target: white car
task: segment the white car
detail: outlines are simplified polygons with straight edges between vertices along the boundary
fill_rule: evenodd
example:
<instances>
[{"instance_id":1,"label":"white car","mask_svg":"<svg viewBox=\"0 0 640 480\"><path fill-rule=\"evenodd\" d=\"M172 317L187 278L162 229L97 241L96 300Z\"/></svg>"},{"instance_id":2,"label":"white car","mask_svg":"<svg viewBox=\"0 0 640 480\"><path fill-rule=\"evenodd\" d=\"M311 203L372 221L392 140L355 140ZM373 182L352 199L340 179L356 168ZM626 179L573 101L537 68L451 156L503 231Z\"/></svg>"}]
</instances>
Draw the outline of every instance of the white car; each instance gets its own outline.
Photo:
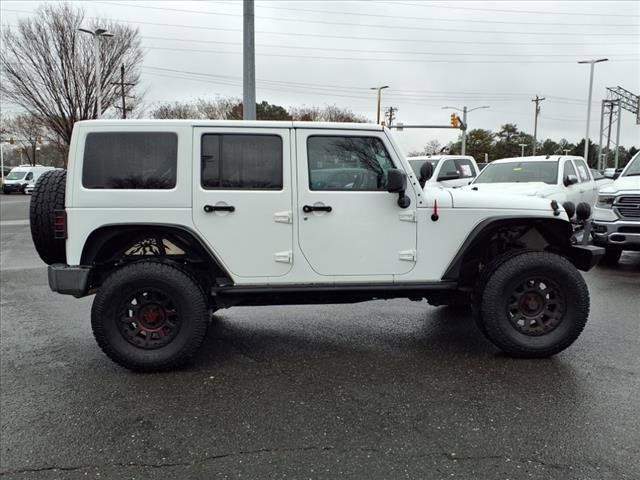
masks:
<instances>
[{"instance_id":1,"label":"white car","mask_svg":"<svg viewBox=\"0 0 640 480\"><path fill-rule=\"evenodd\" d=\"M590 306L587 286L577 269L589 270L604 252L603 248L572 244L572 226L563 208L546 199L422 186L388 129L370 124L256 121L149 120L97 120L75 123L66 171L47 172L39 179L31 200L31 230L35 248L48 265L49 287L56 292L81 297L96 294L90 314L94 338L108 357L129 369L146 371L172 368L190 361L201 346L213 311L233 306L347 303L389 298L425 299L436 305L458 303L473 305L480 330L505 353L522 357L548 357L566 348L582 333Z\"/></svg>"},{"instance_id":2,"label":"white car","mask_svg":"<svg viewBox=\"0 0 640 480\"><path fill-rule=\"evenodd\" d=\"M480 171L476 162L472 156L449 155L429 155L427 156L420 156L408 157L408 160L415 174L419 179L421 184L436 185L441 185L444 187L458 187L469 184L477 176ZM430 163L432 167L432 174L427 178L421 178L421 167L426 163Z\"/></svg>"},{"instance_id":3,"label":"white car","mask_svg":"<svg viewBox=\"0 0 640 480\"><path fill-rule=\"evenodd\" d=\"M591 206L595 203L598 187L582 157L568 156L549 156L518 157L496 160L488 164L480 173L471 185L464 188L486 193L535 196L555 200L563 206L569 201L574 207L583 202Z\"/></svg>"},{"instance_id":4,"label":"white car","mask_svg":"<svg viewBox=\"0 0 640 480\"><path fill-rule=\"evenodd\" d=\"M594 244L605 247L604 262L612 264L617 263L623 250L631 250L640 251L640 153L636 153L633 159L631 159L620 175L613 183L606 185L600 189L597 202L595 206L592 225L592 235Z\"/></svg>"}]
</instances>

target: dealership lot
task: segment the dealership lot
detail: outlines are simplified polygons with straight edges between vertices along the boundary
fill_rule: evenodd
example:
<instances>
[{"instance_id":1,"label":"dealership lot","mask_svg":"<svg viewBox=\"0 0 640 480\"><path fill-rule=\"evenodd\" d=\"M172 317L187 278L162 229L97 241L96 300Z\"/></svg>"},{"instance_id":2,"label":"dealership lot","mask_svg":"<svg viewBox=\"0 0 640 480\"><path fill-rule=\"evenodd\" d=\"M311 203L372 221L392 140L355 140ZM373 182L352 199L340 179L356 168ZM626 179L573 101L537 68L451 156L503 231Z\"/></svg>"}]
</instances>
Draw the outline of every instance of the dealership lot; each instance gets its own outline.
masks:
<instances>
[{"instance_id":1,"label":"dealership lot","mask_svg":"<svg viewBox=\"0 0 640 480\"><path fill-rule=\"evenodd\" d=\"M27 222L28 196L1 196L1 252L0 393L2 407L0 441L3 478L422 478L636 479L640 477L640 344L640 254L625 254L617 268L598 267L585 275L592 295L592 313L586 330L571 348L549 360L515 360L501 355L481 337L468 314L403 300L346 305L239 308L220 311L193 368L164 374L141 375L119 368L102 354L92 338L89 322L90 297L79 301L49 292L45 269L32 246Z\"/></svg>"}]
</instances>

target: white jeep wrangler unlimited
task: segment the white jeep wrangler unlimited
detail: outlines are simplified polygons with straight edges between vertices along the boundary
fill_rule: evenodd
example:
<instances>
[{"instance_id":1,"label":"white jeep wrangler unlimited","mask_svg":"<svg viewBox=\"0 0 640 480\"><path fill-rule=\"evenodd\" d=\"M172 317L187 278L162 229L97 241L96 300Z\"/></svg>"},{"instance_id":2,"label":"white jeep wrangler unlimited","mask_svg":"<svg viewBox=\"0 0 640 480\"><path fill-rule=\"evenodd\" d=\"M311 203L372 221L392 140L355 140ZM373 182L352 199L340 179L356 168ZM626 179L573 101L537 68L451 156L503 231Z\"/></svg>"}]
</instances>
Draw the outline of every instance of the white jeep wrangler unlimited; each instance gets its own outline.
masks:
<instances>
[{"instance_id":1,"label":"white jeep wrangler unlimited","mask_svg":"<svg viewBox=\"0 0 640 480\"><path fill-rule=\"evenodd\" d=\"M36 248L48 266L51 290L80 297L95 294L90 318L97 343L112 360L130 369L146 371L172 368L190 361L201 345L213 311L232 306L250 305L347 303L400 297L442 305L462 302L473 306L481 330L497 347L514 356L546 357L567 348L583 331L589 312L589 294L579 270L589 270L604 252L600 247L574 245L571 240L572 228L563 209L556 202L538 198L485 194L481 192L422 187L389 131L378 125L290 122L101 120L76 123L66 171L49 171L40 178L31 203L31 231Z\"/></svg>"}]
</instances>

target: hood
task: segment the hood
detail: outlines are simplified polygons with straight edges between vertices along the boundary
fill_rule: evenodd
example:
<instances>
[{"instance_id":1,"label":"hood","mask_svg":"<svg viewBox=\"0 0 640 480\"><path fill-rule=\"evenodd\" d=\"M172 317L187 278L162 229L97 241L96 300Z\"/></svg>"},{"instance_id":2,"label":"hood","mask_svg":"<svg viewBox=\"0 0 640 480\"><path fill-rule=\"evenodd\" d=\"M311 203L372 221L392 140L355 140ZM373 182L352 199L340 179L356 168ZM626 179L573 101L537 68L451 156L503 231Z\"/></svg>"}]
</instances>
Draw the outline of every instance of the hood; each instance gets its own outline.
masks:
<instances>
[{"instance_id":1,"label":"hood","mask_svg":"<svg viewBox=\"0 0 640 480\"><path fill-rule=\"evenodd\" d=\"M623 176L625 177L620 177L613 182L604 186L600 189L600 193L615 193L619 191L626 190L633 190L640 191L640 176Z\"/></svg>"},{"instance_id":2,"label":"hood","mask_svg":"<svg viewBox=\"0 0 640 480\"><path fill-rule=\"evenodd\" d=\"M545 197L561 190L557 185L552 185L542 182L523 182L519 183L513 182L508 183L476 183L460 188L467 190L474 190L485 193L496 194L523 195Z\"/></svg>"},{"instance_id":3,"label":"hood","mask_svg":"<svg viewBox=\"0 0 640 480\"><path fill-rule=\"evenodd\" d=\"M498 195L498 191L493 189L479 189L475 191L465 187L457 189L450 189L448 190L452 198L454 208L502 209L514 210L537 210L552 213L551 200L534 196L519 194L511 194L501 191ZM497 184L491 184L492 187Z\"/></svg>"}]
</instances>

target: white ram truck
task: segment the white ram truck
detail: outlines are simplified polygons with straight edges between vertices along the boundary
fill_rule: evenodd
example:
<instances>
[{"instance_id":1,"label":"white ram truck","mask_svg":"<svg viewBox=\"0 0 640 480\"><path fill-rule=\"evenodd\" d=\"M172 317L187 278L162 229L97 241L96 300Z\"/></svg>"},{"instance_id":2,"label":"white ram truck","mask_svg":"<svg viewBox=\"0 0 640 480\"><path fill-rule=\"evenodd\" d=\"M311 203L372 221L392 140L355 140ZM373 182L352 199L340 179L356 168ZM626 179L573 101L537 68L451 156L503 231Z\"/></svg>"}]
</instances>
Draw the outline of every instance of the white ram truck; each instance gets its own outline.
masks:
<instances>
[{"instance_id":1,"label":"white ram truck","mask_svg":"<svg viewBox=\"0 0 640 480\"><path fill-rule=\"evenodd\" d=\"M75 124L68 160L68 172L49 171L40 178L31 201L31 228L35 247L48 266L49 284L53 291L78 297L95 294L90 318L96 341L110 359L130 369L144 371L168 369L187 363L200 347L213 312L226 307L248 305L353 303L375 299L405 298L447 304L463 301L473 305L480 330L499 348L513 356L545 357L558 353L575 341L585 326L589 311L589 291L578 269L589 270L603 253L603 248L576 245L571 242L572 228L565 211L554 200L427 187L423 188L388 130L378 125L358 124L252 121L95 120Z\"/></svg>"}]
</instances>

